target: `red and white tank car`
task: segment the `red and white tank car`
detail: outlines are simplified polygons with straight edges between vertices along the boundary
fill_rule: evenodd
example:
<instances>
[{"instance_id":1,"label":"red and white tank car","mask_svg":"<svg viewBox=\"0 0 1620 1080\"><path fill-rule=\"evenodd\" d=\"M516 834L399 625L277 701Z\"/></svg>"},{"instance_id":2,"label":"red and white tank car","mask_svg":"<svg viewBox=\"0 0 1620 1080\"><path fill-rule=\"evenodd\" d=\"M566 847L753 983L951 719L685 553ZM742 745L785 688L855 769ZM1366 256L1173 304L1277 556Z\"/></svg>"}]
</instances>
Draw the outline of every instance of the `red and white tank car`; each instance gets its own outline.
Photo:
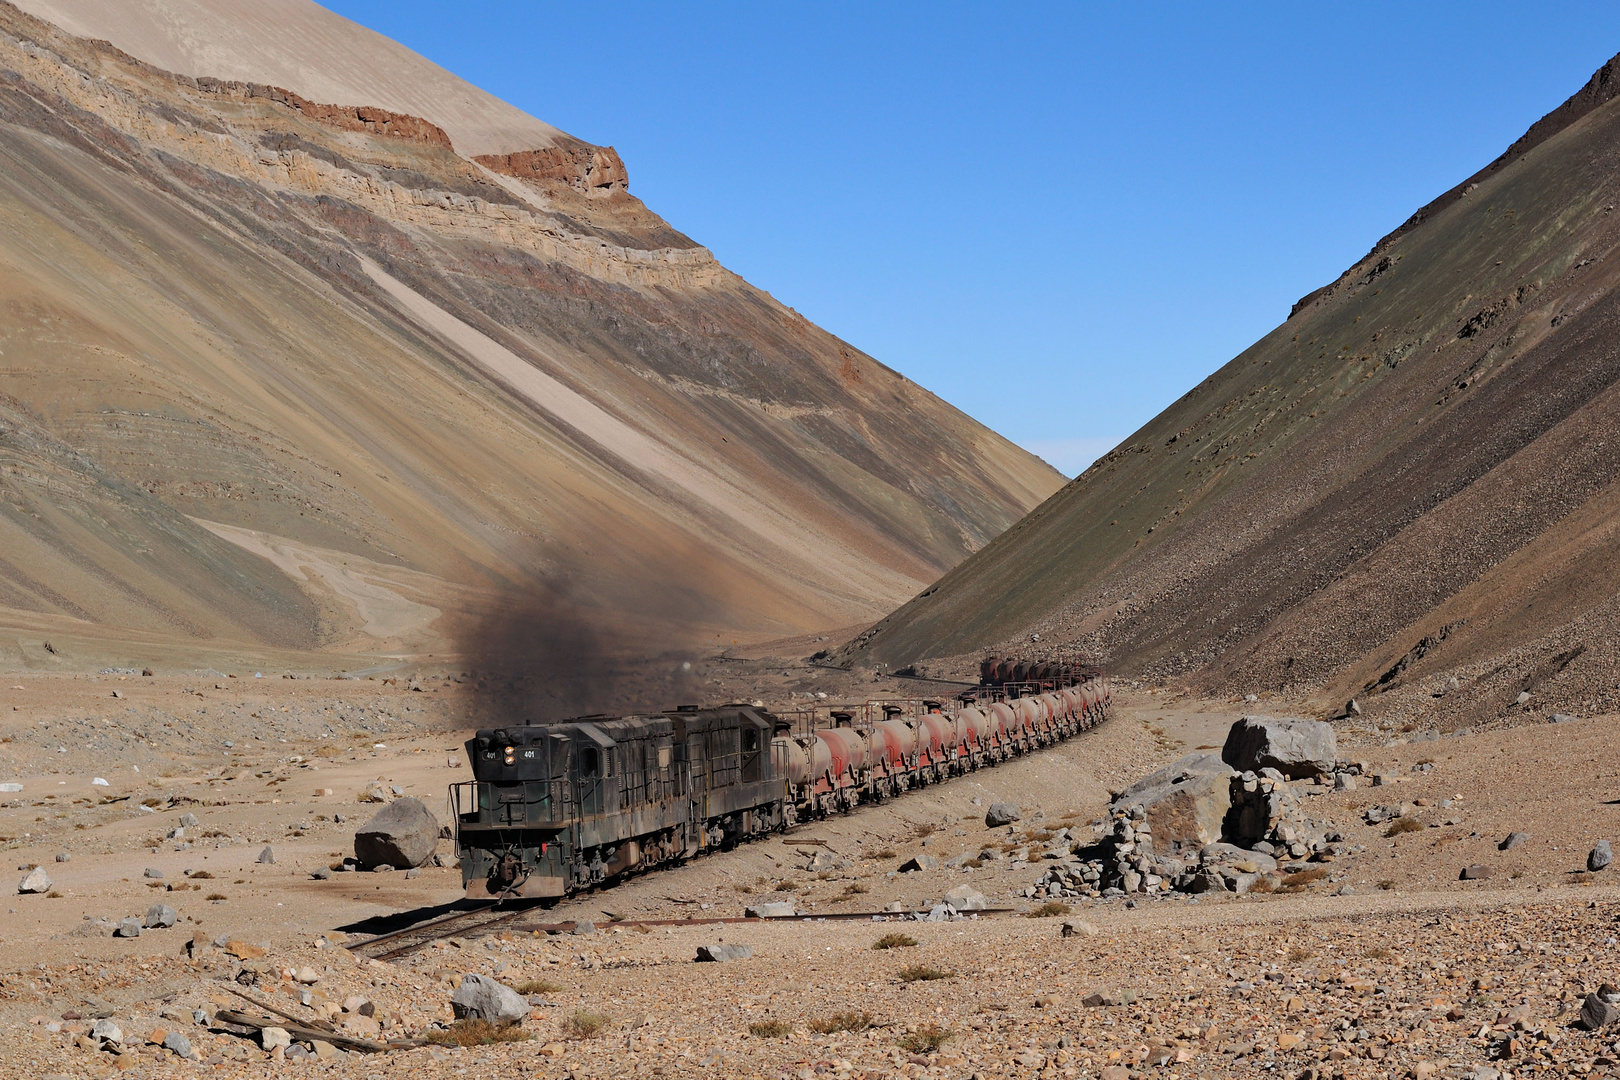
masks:
<instances>
[{"instance_id":1,"label":"red and white tank car","mask_svg":"<svg viewBox=\"0 0 1620 1080\"><path fill-rule=\"evenodd\" d=\"M1021 696L966 702L949 713L937 701L910 715L897 705L882 705L882 718L857 728L851 712L833 712L834 726L795 736L787 723L781 721L771 744L776 774L785 780L792 821L847 811L862 802L876 802L1056 743L1106 719L1112 698L1107 679L1093 676L1078 684ZM1074 677L1067 665L1018 665L1020 675L1033 674L1055 681ZM1013 683L1010 677L993 685Z\"/></svg>"}]
</instances>

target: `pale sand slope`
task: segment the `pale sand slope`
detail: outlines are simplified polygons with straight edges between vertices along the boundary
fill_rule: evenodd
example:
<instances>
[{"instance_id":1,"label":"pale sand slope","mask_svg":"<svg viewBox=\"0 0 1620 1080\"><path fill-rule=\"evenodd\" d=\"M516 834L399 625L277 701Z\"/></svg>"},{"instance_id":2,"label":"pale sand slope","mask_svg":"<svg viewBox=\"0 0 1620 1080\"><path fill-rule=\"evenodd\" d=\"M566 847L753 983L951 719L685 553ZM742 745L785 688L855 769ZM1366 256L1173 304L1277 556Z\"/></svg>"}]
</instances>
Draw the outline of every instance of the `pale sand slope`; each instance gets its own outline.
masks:
<instances>
[{"instance_id":1,"label":"pale sand slope","mask_svg":"<svg viewBox=\"0 0 1620 1080\"><path fill-rule=\"evenodd\" d=\"M106 40L136 58L176 73L274 85L290 89L316 102L345 105L371 105L428 119L444 129L462 155L501 154L553 146L565 133L463 80L402 45L307 0L18 0L17 7L79 36Z\"/></svg>"}]
</instances>

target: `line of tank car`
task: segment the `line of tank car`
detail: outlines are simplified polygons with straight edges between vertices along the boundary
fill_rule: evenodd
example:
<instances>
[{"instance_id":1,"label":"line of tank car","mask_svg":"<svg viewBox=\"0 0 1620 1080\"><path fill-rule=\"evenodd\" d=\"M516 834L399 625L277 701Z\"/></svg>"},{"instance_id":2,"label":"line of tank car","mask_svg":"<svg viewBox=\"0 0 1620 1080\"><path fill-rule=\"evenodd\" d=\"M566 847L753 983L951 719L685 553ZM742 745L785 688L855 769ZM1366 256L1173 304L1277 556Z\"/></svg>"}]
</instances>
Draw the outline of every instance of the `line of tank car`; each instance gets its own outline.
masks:
<instances>
[{"instance_id":1,"label":"line of tank car","mask_svg":"<svg viewBox=\"0 0 1620 1080\"><path fill-rule=\"evenodd\" d=\"M617 718L592 717L479 731L466 745L475 779L450 787L458 850L469 897L557 897L592 887L618 875L665 866L805 821L885 799L1047 746L1097 724L1109 714L1110 692L1107 680L1075 667L986 661L979 687L948 711L940 702L882 706L882 719L857 725L853 712L832 712L832 726L795 735L792 721L748 705L679 709L658 715Z\"/></svg>"}]
</instances>

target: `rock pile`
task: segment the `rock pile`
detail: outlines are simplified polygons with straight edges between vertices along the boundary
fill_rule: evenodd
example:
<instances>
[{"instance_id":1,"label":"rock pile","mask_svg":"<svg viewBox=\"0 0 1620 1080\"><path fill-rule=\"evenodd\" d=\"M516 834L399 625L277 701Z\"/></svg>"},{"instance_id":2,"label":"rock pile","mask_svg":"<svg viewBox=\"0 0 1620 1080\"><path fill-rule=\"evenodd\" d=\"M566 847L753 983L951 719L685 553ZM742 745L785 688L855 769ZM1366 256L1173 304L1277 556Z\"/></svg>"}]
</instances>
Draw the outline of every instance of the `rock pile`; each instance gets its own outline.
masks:
<instances>
[{"instance_id":1,"label":"rock pile","mask_svg":"<svg viewBox=\"0 0 1620 1080\"><path fill-rule=\"evenodd\" d=\"M1329 725L1312 721L1280 721L1245 716L1233 726L1222 757L1193 754L1155 772L1122 791L1111 805L1109 818L1094 825L1095 843L1070 846L1069 855L1046 853L1055 863L1022 893L1028 897L1071 898L1172 892L1248 891L1268 876L1273 887L1283 879L1278 860L1325 859L1348 852L1341 835L1306 815L1300 787L1279 765L1302 777L1355 776L1361 769L1334 760L1335 742ZM1256 766L1237 773L1230 767L1234 762Z\"/></svg>"}]
</instances>

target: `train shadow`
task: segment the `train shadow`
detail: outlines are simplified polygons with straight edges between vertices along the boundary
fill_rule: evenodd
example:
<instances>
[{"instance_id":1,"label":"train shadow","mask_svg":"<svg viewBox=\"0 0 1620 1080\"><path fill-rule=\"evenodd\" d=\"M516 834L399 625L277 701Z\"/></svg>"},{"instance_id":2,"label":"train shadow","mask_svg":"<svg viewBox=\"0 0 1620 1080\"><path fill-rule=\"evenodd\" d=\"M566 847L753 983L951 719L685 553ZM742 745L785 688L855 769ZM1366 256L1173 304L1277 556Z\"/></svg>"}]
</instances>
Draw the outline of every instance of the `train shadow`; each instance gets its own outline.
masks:
<instances>
[{"instance_id":1,"label":"train shadow","mask_svg":"<svg viewBox=\"0 0 1620 1080\"><path fill-rule=\"evenodd\" d=\"M452 902L370 917L336 927L337 931L375 936L402 930L426 921L460 913L481 910L489 907L489 901L470 900L463 898ZM502 911L519 912L550 906L554 901L526 899L508 901L500 906Z\"/></svg>"}]
</instances>

